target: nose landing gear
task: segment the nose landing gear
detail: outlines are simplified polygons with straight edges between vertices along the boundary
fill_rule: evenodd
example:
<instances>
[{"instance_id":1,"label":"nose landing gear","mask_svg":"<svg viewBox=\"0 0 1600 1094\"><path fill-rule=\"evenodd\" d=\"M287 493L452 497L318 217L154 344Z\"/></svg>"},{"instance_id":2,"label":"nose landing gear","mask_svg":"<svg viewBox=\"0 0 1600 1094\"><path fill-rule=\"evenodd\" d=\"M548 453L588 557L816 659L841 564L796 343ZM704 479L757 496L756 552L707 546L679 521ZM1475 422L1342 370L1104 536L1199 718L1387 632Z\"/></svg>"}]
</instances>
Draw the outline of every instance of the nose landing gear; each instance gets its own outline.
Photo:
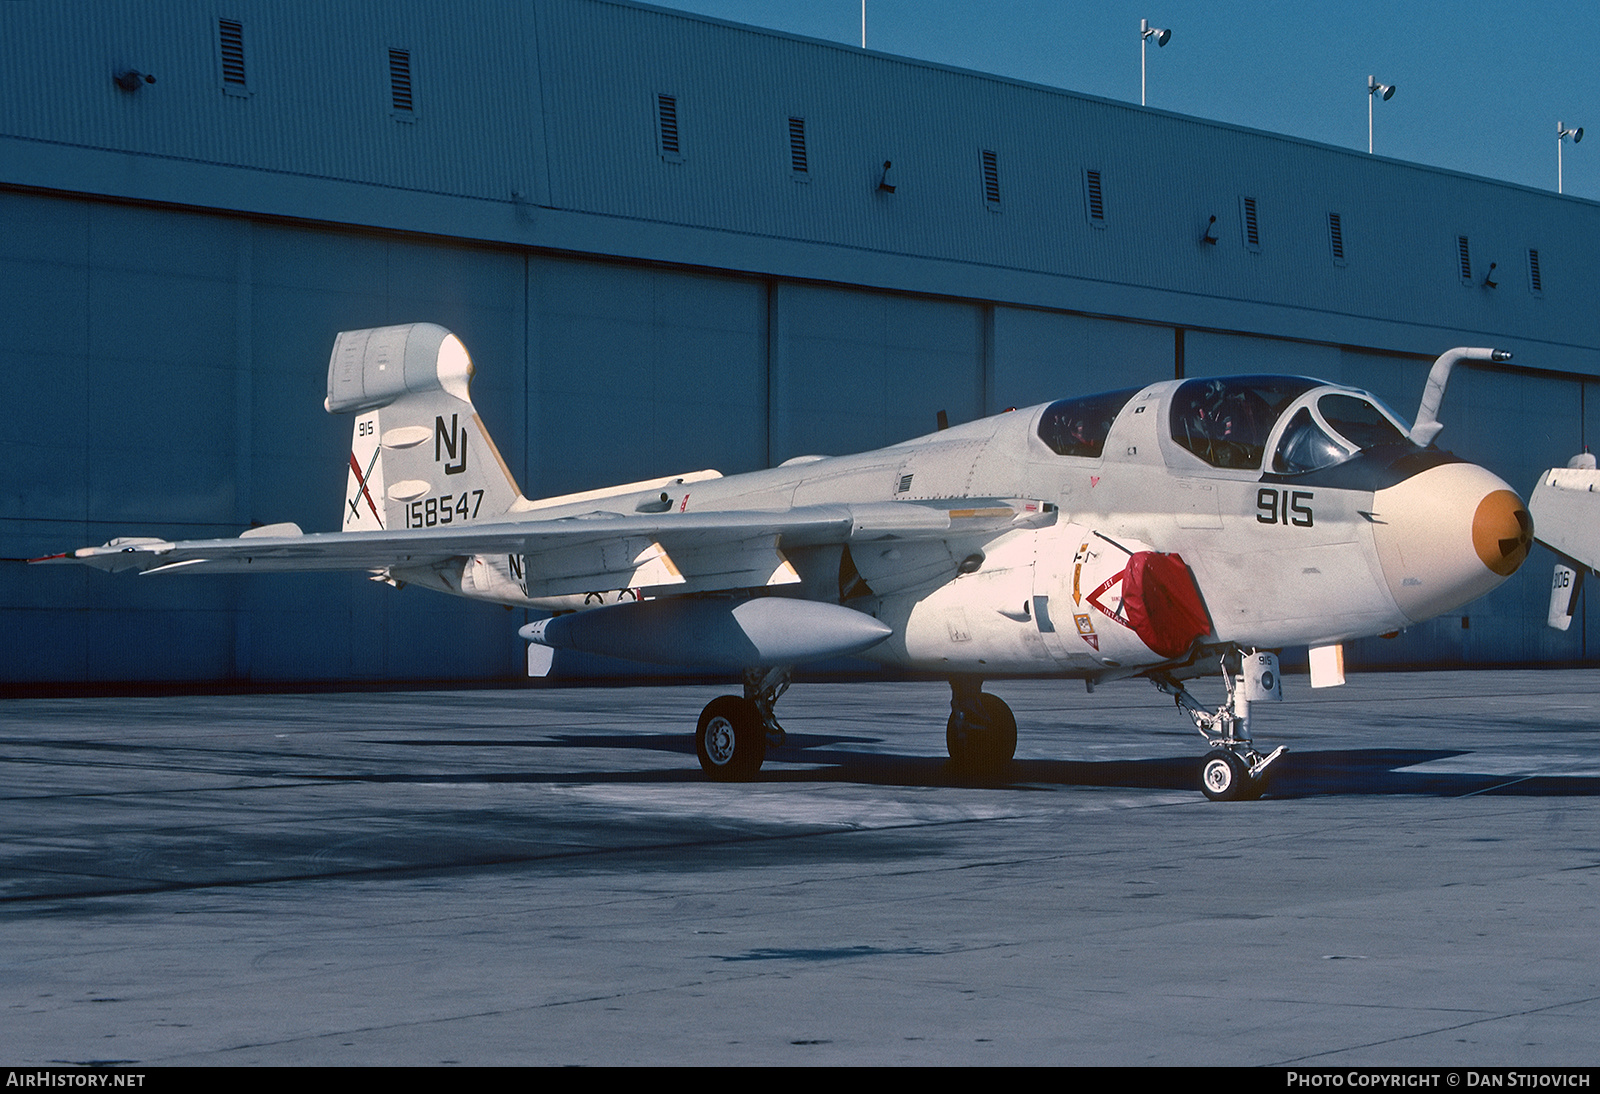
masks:
<instances>
[{"instance_id":1,"label":"nose landing gear","mask_svg":"<svg viewBox=\"0 0 1600 1094\"><path fill-rule=\"evenodd\" d=\"M1159 690L1174 697L1176 705L1187 713L1210 747L1202 762L1200 770L1200 789L1212 801L1236 801L1257 799L1265 789L1265 773L1270 765L1287 751L1287 746L1280 746L1265 756L1255 749L1249 733L1249 701L1240 682L1228 666L1228 655L1221 660L1227 695L1224 703L1214 712L1203 707L1184 686L1169 674L1152 675L1151 680Z\"/></svg>"}]
</instances>

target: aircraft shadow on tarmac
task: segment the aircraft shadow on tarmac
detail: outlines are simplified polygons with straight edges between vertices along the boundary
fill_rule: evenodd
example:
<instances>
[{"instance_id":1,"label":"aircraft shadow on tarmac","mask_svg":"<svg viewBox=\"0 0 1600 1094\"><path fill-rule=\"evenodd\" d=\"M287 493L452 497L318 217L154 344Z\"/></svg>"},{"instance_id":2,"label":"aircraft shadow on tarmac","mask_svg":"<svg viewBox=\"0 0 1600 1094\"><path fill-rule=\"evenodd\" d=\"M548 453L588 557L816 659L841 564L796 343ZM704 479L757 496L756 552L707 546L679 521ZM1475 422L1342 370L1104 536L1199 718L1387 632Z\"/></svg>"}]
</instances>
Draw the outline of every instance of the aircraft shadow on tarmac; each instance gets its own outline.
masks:
<instances>
[{"instance_id":1,"label":"aircraft shadow on tarmac","mask_svg":"<svg viewBox=\"0 0 1600 1094\"><path fill-rule=\"evenodd\" d=\"M957 771L946 757L856 750L849 745L878 745L879 739L862 736L791 733L783 746L769 751L768 762L755 781L766 783L835 783L919 787L982 787L1023 790L1041 785L1196 791L1201 757L1195 754L1139 760L1090 761L1019 759L988 777ZM1272 766L1265 797L1282 799L1329 795L1401 794L1457 797L1477 794L1578 797L1600 795L1600 776L1529 775L1408 770L1431 761L1470 755L1468 750L1376 748L1288 752ZM520 742L436 739L390 742L395 744L433 748L456 746L639 750L694 755L693 740L683 734L632 734L564 734ZM705 780L696 764L677 770L549 772L532 771L443 776L448 781L587 783L679 783ZM342 778L369 781L436 781L440 775L351 775ZM786 764L807 764L799 770Z\"/></svg>"}]
</instances>

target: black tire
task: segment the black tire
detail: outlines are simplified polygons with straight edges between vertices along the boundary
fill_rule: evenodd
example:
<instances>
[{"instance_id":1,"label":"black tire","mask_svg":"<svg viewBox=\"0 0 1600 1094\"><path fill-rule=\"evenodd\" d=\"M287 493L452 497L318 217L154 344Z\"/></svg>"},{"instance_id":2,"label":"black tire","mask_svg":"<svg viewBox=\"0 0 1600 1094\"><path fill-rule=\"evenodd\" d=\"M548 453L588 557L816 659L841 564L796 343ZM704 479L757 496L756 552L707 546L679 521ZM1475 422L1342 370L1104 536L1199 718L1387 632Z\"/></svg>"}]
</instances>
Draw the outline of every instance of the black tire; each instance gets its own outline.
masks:
<instances>
[{"instance_id":1,"label":"black tire","mask_svg":"<svg viewBox=\"0 0 1600 1094\"><path fill-rule=\"evenodd\" d=\"M713 700L703 709L696 731L696 750L702 768L710 780L725 782L747 781L754 778L764 762L766 749L766 730L755 702L729 694Z\"/></svg>"},{"instance_id":2,"label":"black tire","mask_svg":"<svg viewBox=\"0 0 1600 1094\"><path fill-rule=\"evenodd\" d=\"M1013 713L1004 701L989 693L981 693L978 700L981 713L977 718L954 711L947 722L947 749L953 765L959 770L972 773L991 773L1004 767L1013 760L1017 743L1017 725Z\"/></svg>"},{"instance_id":3,"label":"black tire","mask_svg":"<svg viewBox=\"0 0 1600 1094\"><path fill-rule=\"evenodd\" d=\"M1231 750L1217 748L1207 753L1202 762L1200 773L1201 790L1211 801L1233 801L1252 800L1260 796L1262 789L1261 781L1250 776L1248 765Z\"/></svg>"}]
</instances>

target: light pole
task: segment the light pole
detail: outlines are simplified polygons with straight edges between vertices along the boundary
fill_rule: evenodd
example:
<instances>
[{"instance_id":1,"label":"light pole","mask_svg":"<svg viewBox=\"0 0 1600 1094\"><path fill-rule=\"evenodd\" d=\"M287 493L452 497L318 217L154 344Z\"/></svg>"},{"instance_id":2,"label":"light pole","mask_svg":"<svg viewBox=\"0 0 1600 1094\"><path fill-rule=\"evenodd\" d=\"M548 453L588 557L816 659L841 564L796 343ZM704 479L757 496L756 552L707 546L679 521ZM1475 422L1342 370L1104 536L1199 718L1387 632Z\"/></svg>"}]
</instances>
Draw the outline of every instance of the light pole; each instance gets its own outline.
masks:
<instances>
[{"instance_id":1,"label":"light pole","mask_svg":"<svg viewBox=\"0 0 1600 1094\"><path fill-rule=\"evenodd\" d=\"M1583 132L1582 127L1572 129L1563 127L1563 123L1558 120L1557 126L1558 132L1558 194L1563 193L1563 181L1562 146L1567 138L1571 138L1574 144L1582 140Z\"/></svg>"},{"instance_id":2,"label":"light pole","mask_svg":"<svg viewBox=\"0 0 1600 1094\"><path fill-rule=\"evenodd\" d=\"M1369 123L1369 155L1373 153L1373 125L1372 104L1375 96L1379 96L1386 102L1392 97L1396 90L1396 86L1378 83L1373 75L1369 75L1367 88L1369 97L1368 119Z\"/></svg>"},{"instance_id":3,"label":"light pole","mask_svg":"<svg viewBox=\"0 0 1600 1094\"><path fill-rule=\"evenodd\" d=\"M1151 27L1145 19L1141 19L1141 106L1146 105L1146 44L1154 36L1158 47L1164 47L1170 41L1172 32L1170 29Z\"/></svg>"}]
</instances>

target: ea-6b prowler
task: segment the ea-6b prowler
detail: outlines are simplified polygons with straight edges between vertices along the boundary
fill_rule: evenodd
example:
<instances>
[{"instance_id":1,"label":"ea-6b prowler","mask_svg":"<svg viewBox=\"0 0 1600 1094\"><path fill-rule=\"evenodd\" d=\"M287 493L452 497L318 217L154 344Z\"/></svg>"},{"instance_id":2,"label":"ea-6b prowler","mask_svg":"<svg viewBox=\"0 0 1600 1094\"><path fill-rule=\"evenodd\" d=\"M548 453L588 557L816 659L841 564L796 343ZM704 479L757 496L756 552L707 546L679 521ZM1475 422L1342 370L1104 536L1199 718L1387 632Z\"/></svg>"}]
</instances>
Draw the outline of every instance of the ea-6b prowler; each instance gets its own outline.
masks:
<instances>
[{"instance_id":1,"label":"ea-6b prowler","mask_svg":"<svg viewBox=\"0 0 1600 1094\"><path fill-rule=\"evenodd\" d=\"M304 534L292 524L256 528L235 539L175 542L128 537L47 560L150 573L370 570L383 580L554 614L524 627L531 673L548 671L554 650L577 650L661 664L711 666L744 672L744 693L712 700L695 730L699 762L713 780L751 779L782 732L773 710L796 664L850 654L949 676L952 698L946 736L951 760L965 769L995 769L1013 758L1017 725L1006 703L981 689L985 678L1047 674L1096 681L1142 674L1175 699L1208 742L1200 785L1213 800L1258 795L1270 756L1256 752L1249 734L1249 703L1278 696L1275 649L1309 645L1314 685L1342 682L1341 642L1397 630L1455 608L1499 585L1526 557L1533 527L1519 496L1496 475L1431 446L1449 367L1459 359L1506 360L1499 350L1455 349L1438 360L1411 429L1369 393L1313 379L1270 375L1168 381L1014 410L857 456L796 458L770 470L725 477L707 470L535 501L523 497L470 401L471 362L460 340L438 325L416 324L340 333L331 356L326 409L355 415L342 533ZM1214 711L1199 704L1180 681L1221 670L1228 698Z\"/></svg>"}]
</instances>

